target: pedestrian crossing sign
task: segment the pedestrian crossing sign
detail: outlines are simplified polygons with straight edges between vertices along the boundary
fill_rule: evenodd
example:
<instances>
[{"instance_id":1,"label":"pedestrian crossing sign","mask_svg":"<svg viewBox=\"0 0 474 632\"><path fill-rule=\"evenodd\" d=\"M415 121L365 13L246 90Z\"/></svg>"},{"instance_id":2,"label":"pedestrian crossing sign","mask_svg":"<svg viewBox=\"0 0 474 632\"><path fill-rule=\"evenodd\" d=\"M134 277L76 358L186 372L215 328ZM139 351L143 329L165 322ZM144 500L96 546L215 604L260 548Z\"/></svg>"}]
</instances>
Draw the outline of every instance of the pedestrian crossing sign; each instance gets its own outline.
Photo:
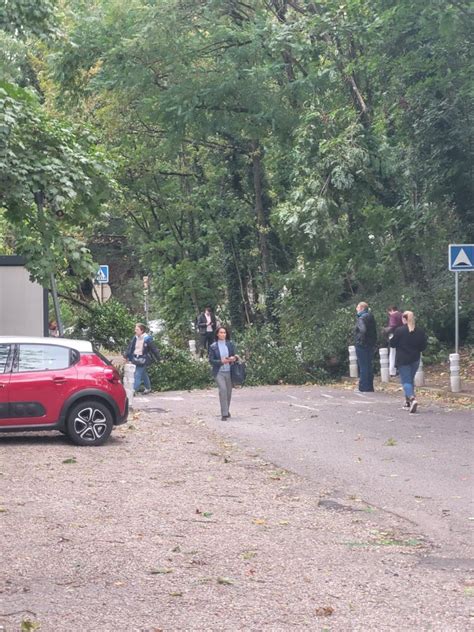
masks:
<instances>
[{"instance_id":1,"label":"pedestrian crossing sign","mask_svg":"<svg viewBox=\"0 0 474 632\"><path fill-rule=\"evenodd\" d=\"M100 284L100 283L104 283L105 284L109 282L109 266L107 265L100 265L99 269L96 276L96 282Z\"/></svg>"},{"instance_id":2,"label":"pedestrian crossing sign","mask_svg":"<svg viewBox=\"0 0 474 632\"><path fill-rule=\"evenodd\" d=\"M449 271L474 271L474 244L449 244Z\"/></svg>"}]
</instances>

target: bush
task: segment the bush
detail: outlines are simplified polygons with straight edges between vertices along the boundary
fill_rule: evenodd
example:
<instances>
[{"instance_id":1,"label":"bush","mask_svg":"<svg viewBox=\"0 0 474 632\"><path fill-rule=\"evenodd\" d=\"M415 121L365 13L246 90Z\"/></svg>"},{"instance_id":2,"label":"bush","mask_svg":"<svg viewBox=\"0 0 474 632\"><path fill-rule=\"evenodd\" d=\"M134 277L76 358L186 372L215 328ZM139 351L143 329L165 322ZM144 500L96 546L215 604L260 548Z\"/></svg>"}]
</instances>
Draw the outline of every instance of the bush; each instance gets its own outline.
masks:
<instances>
[{"instance_id":1,"label":"bush","mask_svg":"<svg viewBox=\"0 0 474 632\"><path fill-rule=\"evenodd\" d=\"M190 353L156 341L158 347L161 355L161 362L150 366L148 371L154 390L164 391L169 390L187 390L209 386L212 382L212 378L210 366L207 360L197 360L192 357Z\"/></svg>"},{"instance_id":2,"label":"bush","mask_svg":"<svg viewBox=\"0 0 474 632\"><path fill-rule=\"evenodd\" d=\"M345 307L332 312L322 322L318 322L301 332L301 340L304 362L310 372L317 373L325 373L325 378L339 376L348 372L348 346L353 344L353 331L355 319L355 313L353 307Z\"/></svg>"},{"instance_id":3,"label":"bush","mask_svg":"<svg viewBox=\"0 0 474 632\"><path fill-rule=\"evenodd\" d=\"M126 348L130 339L134 334L134 330L136 319L125 306L116 300L112 299L103 304L94 304L89 312L84 311L78 319L71 336L77 338L90 340L96 347L102 347L110 351L114 351L123 352Z\"/></svg>"},{"instance_id":4,"label":"bush","mask_svg":"<svg viewBox=\"0 0 474 632\"><path fill-rule=\"evenodd\" d=\"M328 376L317 367L307 368L304 363L299 349L291 342L283 340L273 325L265 325L259 328L251 326L237 341L237 352L246 360L247 370L247 377L246 384L253 385L286 383L291 384L302 384L307 382L324 380Z\"/></svg>"}]
</instances>

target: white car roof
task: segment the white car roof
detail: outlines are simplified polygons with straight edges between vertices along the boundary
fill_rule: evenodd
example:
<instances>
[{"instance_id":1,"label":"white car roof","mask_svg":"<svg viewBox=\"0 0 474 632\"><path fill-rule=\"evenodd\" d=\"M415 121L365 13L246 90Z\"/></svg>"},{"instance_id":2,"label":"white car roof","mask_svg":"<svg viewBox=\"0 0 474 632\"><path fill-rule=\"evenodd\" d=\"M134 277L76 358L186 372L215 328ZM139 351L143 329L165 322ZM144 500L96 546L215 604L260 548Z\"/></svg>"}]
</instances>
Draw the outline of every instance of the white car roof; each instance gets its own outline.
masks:
<instances>
[{"instance_id":1,"label":"white car roof","mask_svg":"<svg viewBox=\"0 0 474 632\"><path fill-rule=\"evenodd\" d=\"M45 344L66 347L82 352L92 352L93 348L91 342L83 340L71 339L56 337L44 337L18 336L13 335L9 336L0 336L0 344Z\"/></svg>"}]
</instances>

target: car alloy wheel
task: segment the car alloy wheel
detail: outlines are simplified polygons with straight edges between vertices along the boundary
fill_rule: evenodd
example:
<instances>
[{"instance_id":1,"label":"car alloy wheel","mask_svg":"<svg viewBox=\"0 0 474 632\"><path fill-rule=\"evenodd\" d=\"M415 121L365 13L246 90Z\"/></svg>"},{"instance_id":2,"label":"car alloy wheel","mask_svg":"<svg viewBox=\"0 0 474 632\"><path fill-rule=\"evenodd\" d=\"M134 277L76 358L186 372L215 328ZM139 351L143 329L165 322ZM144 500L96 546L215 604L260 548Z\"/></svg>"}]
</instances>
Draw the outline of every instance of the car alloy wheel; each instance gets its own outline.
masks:
<instances>
[{"instance_id":1,"label":"car alloy wheel","mask_svg":"<svg viewBox=\"0 0 474 632\"><path fill-rule=\"evenodd\" d=\"M110 434L112 429L113 423L112 415L108 407L100 402L88 400L73 407L68 415L67 428L67 432L72 441L79 445L101 445L106 441Z\"/></svg>"}]
</instances>

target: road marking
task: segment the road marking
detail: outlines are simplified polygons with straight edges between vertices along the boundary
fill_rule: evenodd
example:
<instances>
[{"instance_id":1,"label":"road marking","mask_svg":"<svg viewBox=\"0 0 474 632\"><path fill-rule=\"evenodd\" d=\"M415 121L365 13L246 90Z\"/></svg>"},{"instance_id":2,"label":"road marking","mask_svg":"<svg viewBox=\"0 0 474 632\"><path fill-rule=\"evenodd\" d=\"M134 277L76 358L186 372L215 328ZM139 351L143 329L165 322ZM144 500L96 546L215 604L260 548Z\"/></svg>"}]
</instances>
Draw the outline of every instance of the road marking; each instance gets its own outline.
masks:
<instances>
[{"instance_id":1,"label":"road marking","mask_svg":"<svg viewBox=\"0 0 474 632\"><path fill-rule=\"evenodd\" d=\"M375 404L375 403L379 404L388 403L386 402L374 400L347 400L346 399L347 403L358 404Z\"/></svg>"},{"instance_id":2,"label":"road marking","mask_svg":"<svg viewBox=\"0 0 474 632\"><path fill-rule=\"evenodd\" d=\"M283 404L285 404L293 407L297 407L306 409L314 411L319 412L319 409L314 408L309 406L298 404L289 403L289 402L280 401L276 403Z\"/></svg>"}]
</instances>

